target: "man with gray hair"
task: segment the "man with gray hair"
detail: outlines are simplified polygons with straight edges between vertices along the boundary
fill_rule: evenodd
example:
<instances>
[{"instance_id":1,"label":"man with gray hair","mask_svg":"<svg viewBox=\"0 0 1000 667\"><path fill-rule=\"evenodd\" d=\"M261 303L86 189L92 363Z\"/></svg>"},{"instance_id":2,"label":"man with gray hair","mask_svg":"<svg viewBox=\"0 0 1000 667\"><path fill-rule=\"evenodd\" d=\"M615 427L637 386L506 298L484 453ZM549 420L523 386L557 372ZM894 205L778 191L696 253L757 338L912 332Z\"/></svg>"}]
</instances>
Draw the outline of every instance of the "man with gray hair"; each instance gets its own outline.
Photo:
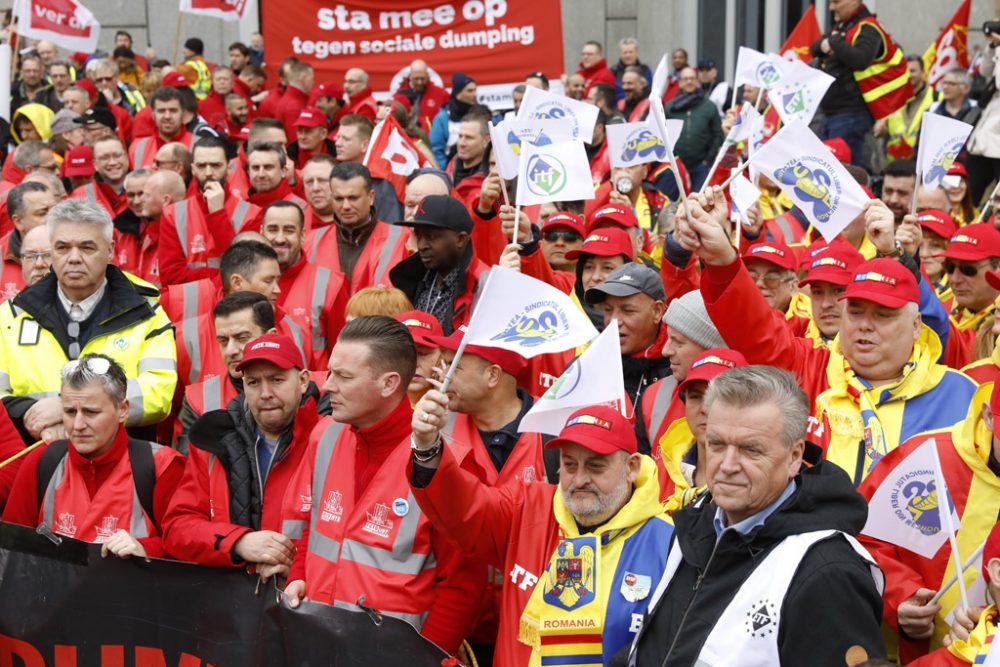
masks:
<instances>
[{"instance_id":1,"label":"man with gray hair","mask_svg":"<svg viewBox=\"0 0 1000 667\"><path fill-rule=\"evenodd\" d=\"M939 84L941 92L941 100L931 106L931 112L964 122L974 126L978 123L983 110L969 96L971 88L971 76L965 68L957 67L946 72Z\"/></svg>"},{"instance_id":2,"label":"man with gray hair","mask_svg":"<svg viewBox=\"0 0 1000 667\"><path fill-rule=\"evenodd\" d=\"M166 557L160 536L168 501L172 497L183 474L184 458L175 450L128 436L124 423L130 411L129 381L122 367L112 357L102 354L88 354L64 365L55 375L58 381L61 427L65 435L25 456L4 511L3 520L39 529L44 534L58 534L87 542L103 544L102 555L113 554L119 557ZM128 459L129 466L120 465L122 459Z\"/></svg>"},{"instance_id":3,"label":"man with gray hair","mask_svg":"<svg viewBox=\"0 0 1000 667\"><path fill-rule=\"evenodd\" d=\"M55 199L45 185L35 182L23 182L9 191L6 201L7 210L14 228L11 232L0 240L0 250L3 262L0 268L0 300L11 298L24 287L21 270L21 246L25 234L35 227L44 224L46 214L55 203Z\"/></svg>"},{"instance_id":4,"label":"man with gray hair","mask_svg":"<svg viewBox=\"0 0 1000 667\"><path fill-rule=\"evenodd\" d=\"M619 60L614 66L610 68L619 83L622 83L622 79L627 67L634 66L640 68L647 82L652 82L652 72L648 65L643 64L639 59L639 49L637 40L633 37L625 37L619 41L618 45L619 51Z\"/></svg>"},{"instance_id":5,"label":"man with gray hair","mask_svg":"<svg viewBox=\"0 0 1000 667\"><path fill-rule=\"evenodd\" d=\"M62 406L59 400L59 369L67 362L93 352L105 353L121 364L127 376L129 406L125 423L128 427L151 426L168 415L177 379L172 325L158 304L158 289L133 283L120 269L110 263L114 256L113 223L101 206L85 200L69 199L53 207L46 218L52 250L52 272L0 308L0 327L5 333L0 342L0 397L26 442L62 436Z\"/></svg>"},{"instance_id":6,"label":"man with gray hair","mask_svg":"<svg viewBox=\"0 0 1000 667\"><path fill-rule=\"evenodd\" d=\"M706 397L706 471L708 490L690 505L674 513L675 530L664 573L650 598L649 609L630 651L630 666L726 664L727 656L739 656L738 664L746 667L803 664L827 666L844 665L845 655L859 652L874 658L886 656L880 630L884 577L871 557L855 539L867 520L867 507L844 471L825 461L811 467L802 466L810 401L790 373L768 366L749 366L728 370L709 382ZM816 623L816 609L823 609L823 624Z\"/></svg>"}]
</instances>

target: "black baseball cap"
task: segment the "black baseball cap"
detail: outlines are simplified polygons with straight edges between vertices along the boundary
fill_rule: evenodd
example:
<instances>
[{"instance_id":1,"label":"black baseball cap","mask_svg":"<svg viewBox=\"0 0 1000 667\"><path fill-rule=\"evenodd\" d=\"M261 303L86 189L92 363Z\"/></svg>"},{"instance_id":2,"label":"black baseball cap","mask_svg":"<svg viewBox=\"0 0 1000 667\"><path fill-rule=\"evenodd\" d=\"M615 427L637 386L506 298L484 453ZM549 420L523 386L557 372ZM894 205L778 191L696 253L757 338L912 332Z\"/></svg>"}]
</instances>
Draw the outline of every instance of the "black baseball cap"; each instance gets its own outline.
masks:
<instances>
[{"instance_id":1,"label":"black baseball cap","mask_svg":"<svg viewBox=\"0 0 1000 667\"><path fill-rule=\"evenodd\" d=\"M697 68L700 69L708 69L717 68L717 65L714 59L709 58L705 58L698 61Z\"/></svg>"},{"instance_id":2,"label":"black baseball cap","mask_svg":"<svg viewBox=\"0 0 1000 667\"><path fill-rule=\"evenodd\" d=\"M109 109L97 107L99 108L90 108L73 121L83 125L99 124L104 125L113 130L117 130L117 123L115 117Z\"/></svg>"},{"instance_id":3,"label":"black baseball cap","mask_svg":"<svg viewBox=\"0 0 1000 667\"><path fill-rule=\"evenodd\" d=\"M473 228L473 222L467 208L459 200L447 195L429 195L423 199L417 208L413 221L396 221L396 225L411 227L427 226L443 228L461 232L471 232Z\"/></svg>"},{"instance_id":4,"label":"black baseball cap","mask_svg":"<svg viewBox=\"0 0 1000 667\"><path fill-rule=\"evenodd\" d=\"M658 272L642 264L630 262L619 267L610 273L604 283L588 289L585 293L585 299L590 305L595 305L604 301L607 296L625 297L640 293L644 293L657 301L665 301L665 292L662 280Z\"/></svg>"}]
</instances>

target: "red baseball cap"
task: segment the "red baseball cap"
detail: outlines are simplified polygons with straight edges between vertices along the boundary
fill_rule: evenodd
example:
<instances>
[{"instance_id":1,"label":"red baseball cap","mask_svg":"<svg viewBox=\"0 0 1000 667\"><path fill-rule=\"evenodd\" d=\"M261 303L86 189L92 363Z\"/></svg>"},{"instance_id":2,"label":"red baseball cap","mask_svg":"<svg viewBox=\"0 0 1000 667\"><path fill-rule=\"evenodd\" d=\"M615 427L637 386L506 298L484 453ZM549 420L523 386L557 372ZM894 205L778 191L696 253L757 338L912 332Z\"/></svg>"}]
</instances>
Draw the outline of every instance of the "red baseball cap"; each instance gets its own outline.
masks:
<instances>
[{"instance_id":1,"label":"red baseball cap","mask_svg":"<svg viewBox=\"0 0 1000 667\"><path fill-rule=\"evenodd\" d=\"M857 266L852 280L839 300L852 299L867 300L891 308L899 308L910 302L919 303L920 295L918 284L913 274L899 262L889 258L874 258Z\"/></svg>"},{"instance_id":2,"label":"red baseball cap","mask_svg":"<svg viewBox=\"0 0 1000 667\"><path fill-rule=\"evenodd\" d=\"M968 180L968 172L965 166L961 163L956 161L952 165L946 172L947 175L956 175Z\"/></svg>"},{"instance_id":3,"label":"red baseball cap","mask_svg":"<svg viewBox=\"0 0 1000 667\"><path fill-rule=\"evenodd\" d=\"M780 268L794 271L797 267L797 261L794 253L789 246L782 243L772 242L759 242L752 245L744 252L743 257L744 262L751 260L760 260L768 262L777 266Z\"/></svg>"},{"instance_id":4,"label":"red baseball cap","mask_svg":"<svg viewBox=\"0 0 1000 667\"><path fill-rule=\"evenodd\" d=\"M327 128L327 120L325 114L317 108L313 107L304 107L294 124L294 127L300 127L313 128L320 127Z\"/></svg>"},{"instance_id":5,"label":"red baseball cap","mask_svg":"<svg viewBox=\"0 0 1000 667\"><path fill-rule=\"evenodd\" d=\"M95 171L93 163L93 150L90 146L83 145L72 147L67 151L62 166L63 176L68 177L78 176L89 177L94 175Z\"/></svg>"},{"instance_id":6,"label":"red baseball cap","mask_svg":"<svg viewBox=\"0 0 1000 667\"><path fill-rule=\"evenodd\" d=\"M691 382L698 381L709 382L726 371L734 368L743 367L748 365L746 358L738 351L726 348L710 348L698 355L692 362L683 382L678 386L678 391L683 391Z\"/></svg>"},{"instance_id":7,"label":"red baseball cap","mask_svg":"<svg viewBox=\"0 0 1000 667\"><path fill-rule=\"evenodd\" d=\"M557 227L563 227L569 229L578 233L581 237L585 237L585 230L583 218L579 215L567 212L558 212L548 217L543 224L541 228L543 231Z\"/></svg>"},{"instance_id":8,"label":"red baseball cap","mask_svg":"<svg viewBox=\"0 0 1000 667\"><path fill-rule=\"evenodd\" d=\"M619 204L609 203L597 209L591 215L587 227L588 231L594 230L600 222L608 222L626 229L640 226L633 211L629 208Z\"/></svg>"},{"instance_id":9,"label":"red baseball cap","mask_svg":"<svg viewBox=\"0 0 1000 667\"><path fill-rule=\"evenodd\" d=\"M333 82L326 82L315 85L310 92L309 99L309 105L314 106L316 100L322 97L327 97L342 100L344 93L343 85Z\"/></svg>"},{"instance_id":10,"label":"red baseball cap","mask_svg":"<svg viewBox=\"0 0 1000 667\"><path fill-rule=\"evenodd\" d=\"M944 211L936 209L927 209L920 211L917 215L917 222L922 228L931 232L945 239L949 239L957 233L958 227L950 214Z\"/></svg>"},{"instance_id":11,"label":"red baseball cap","mask_svg":"<svg viewBox=\"0 0 1000 667\"><path fill-rule=\"evenodd\" d=\"M852 152L846 141L843 138L837 137L822 141L831 151L837 160L848 163L852 161Z\"/></svg>"},{"instance_id":12,"label":"red baseball cap","mask_svg":"<svg viewBox=\"0 0 1000 667\"><path fill-rule=\"evenodd\" d=\"M498 348L476 345L466 345L464 354L476 356L490 363L500 366L504 372L516 377L527 366L527 360L515 352ZM466 331L464 327L457 330L450 336L429 336L428 339L432 344L451 351L457 351Z\"/></svg>"},{"instance_id":13,"label":"red baseball cap","mask_svg":"<svg viewBox=\"0 0 1000 667\"><path fill-rule=\"evenodd\" d=\"M565 254L566 259L573 260L579 258L582 254L587 254L604 257L611 257L624 254L631 261L635 261L635 248L631 238L624 229L611 227L593 231L586 237L582 246L578 249L569 250Z\"/></svg>"},{"instance_id":14,"label":"red baseball cap","mask_svg":"<svg viewBox=\"0 0 1000 667\"><path fill-rule=\"evenodd\" d=\"M274 333L268 333L252 341L244 348L243 357L235 369L242 372L249 362L260 360L267 361L282 369L297 368L301 370L305 368L301 351L292 338L282 334Z\"/></svg>"},{"instance_id":15,"label":"red baseball cap","mask_svg":"<svg viewBox=\"0 0 1000 667\"><path fill-rule=\"evenodd\" d=\"M84 77L82 77L73 83L73 85L86 91L88 94L90 101L92 102L97 99L98 92L94 83L90 80Z\"/></svg>"},{"instance_id":16,"label":"red baseball cap","mask_svg":"<svg viewBox=\"0 0 1000 667\"><path fill-rule=\"evenodd\" d=\"M604 405L595 405L578 410L571 415L557 437L549 441L544 447L555 448L565 444L576 444L596 453L606 455L621 450L633 455L637 450L637 442L633 426L629 421L618 409Z\"/></svg>"},{"instance_id":17,"label":"red baseball cap","mask_svg":"<svg viewBox=\"0 0 1000 667\"><path fill-rule=\"evenodd\" d=\"M995 558L1000 558L1000 521L998 521L991 530L985 541L982 556L982 573L985 580L989 583L988 565L991 560ZM996 394L996 388L993 393ZM1000 386L998 382L996 386Z\"/></svg>"},{"instance_id":18,"label":"red baseball cap","mask_svg":"<svg viewBox=\"0 0 1000 667\"><path fill-rule=\"evenodd\" d=\"M160 87L190 87L189 81L181 74L176 71L169 71L162 76L160 83Z\"/></svg>"},{"instance_id":19,"label":"red baseball cap","mask_svg":"<svg viewBox=\"0 0 1000 667\"><path fill-rule=\"evenodd\" d=\"M836 241L824 247L813 257L807 268L807 273L799 284L801 288L813 282L825 282L840 286L847 286L853 278L855 269L864 262L864 258L850 243Z\"/></svg>"},{"instance_id":20,"label":"red baseball cap","mask_svg":"<svg viewBox=\"0 0 1000 667\"><path fill-rule=\"evenodd\" d=\"M977 261L993 257L1000 257L1000 233L993 224L983 223L966 225L950 238L946 252L934 256L961 261Z\"/></svg>"},{"instance_id":21,"label":"red baseball cap","mask_svg":"<svg viewBox=\"0 0 1000 667\"><path fill-rule=\"evenodd\" d=\"M395 319L407 327L416 345L427 347L438 347L438 343L431 340L430 337L443 337L442 327L436 317L425 312L417 310L412 310L396 314Z\"/></svg>"}]
</instances>

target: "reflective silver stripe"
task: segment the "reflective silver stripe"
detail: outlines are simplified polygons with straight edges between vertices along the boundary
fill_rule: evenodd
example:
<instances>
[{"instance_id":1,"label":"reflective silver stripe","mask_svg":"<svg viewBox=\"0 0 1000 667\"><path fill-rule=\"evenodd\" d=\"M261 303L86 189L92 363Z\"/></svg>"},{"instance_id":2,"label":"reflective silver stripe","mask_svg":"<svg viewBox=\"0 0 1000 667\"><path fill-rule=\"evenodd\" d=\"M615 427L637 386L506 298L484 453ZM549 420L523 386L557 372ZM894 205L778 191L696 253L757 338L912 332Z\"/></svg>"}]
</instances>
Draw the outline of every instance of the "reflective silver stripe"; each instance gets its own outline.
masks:
<instances>
[{"instance_id":1,"label":"reflective silver stripe","mask_svg":"<svg viewBox=\"0 0 1000 667\"><path fill-rule=\"evenodd\" d=\"M9 374L4 372L0 372L0 391L8 391L12 390L11 380Z\"/></svg>"},{"instance_id":2,"label":"reflective silver stripe","mask_svg":"<svg viewBox=\"0 0 1000 667\"><path fill-rule=\"evenodd\" d=\"M786 244L794 244L796 241L790 224L784 214L773 219L780 229L785 238L781 241Z\"/></svg>"},{"instance_id":3,"label":"reflective silver stripe","mask_svg":"<svg viewBox=\"0 0 1000 667\"><path fill-rule=\"evenodd\" d=\"M331 274L330 270L324 267L317 267L310 306L311 317L312 351L324 351L327 343L323 326L324 322L323 311Z\"/></svg>"},{"instance_id":4,"label":"reflective silver stripe","mask_svg":"<svg viewBox=\"0 0 1000 667\"><path fill-rule=\"evenodd\" d=\"M45 492L42 505L43 511L43 524L52 532L54 525L54 512L55 494L56 488L64 481L67 456L64 456L57 466L50 480Z\"/></svg>"},{"instance_id":5,"label":"reflective silver stripe","mask_svg":"<svg viewBox=\"0 0 1000 667\"><path fill-rule=\"evenodd\" d=\"M212 454L209 454L208 463L208 474L211 475L212 470L217 459L216 455Z\"/></svg>"},{"instance_id":6,"label":"reflective silver stripe","mask_svg":"<svg viewBox=\"0 0 1000 667\"><path fill-rule=\"evenodd\" d=\"M298 324L291 319L287 317L283 320L289 330L290 335L295 342L300 351L305 352L304 340L304 336L302 331Z\"/></svg>"},{"instance_id":7,"label":"reflective silver stripe","mask_svg":"<svg viewBox=\"0 0 1000 667\"><path fill-rule=\"evenodd\" d=\"M458 413L453 410L449 410L448 417L446 423L442 431L445 435L451 436L453 435Z\"/></svg>"},{"instance_id":8,"label":"reflective silver stripe","mask_svg":"<svg viewBox=\"0 0 1000 667\"><path fill-rule=\"evenodd\" d=\"M294 203L304 210L307 206L307 202L303 199L294 194L285 200Z\"/></svg>"},{"instance_id":9,"label":"reflective silver stripe","mask_svg":"<svg viewBox=\"0 0 1000 667\"><path fill-rule=\"evenodd\" d=\"M249 202L240 199L234 208L230 221L235 234L239 233L245 220L246 214L250 206Z\"/></svg>"},{"instance_id":10,"label":"reflective silver stripe","mask_svg":"<svg viewBox=\"0 0 1000 667\"><path fill-rule=\"evenodd\" d=\"M305 525L305 521L301 520L284 520L282 523L281 533L292 539L301 539Z\"/></svg>"},{"instance_id":11,"label":"reflective silver stripe","mask_svg":"<svg viewBox=\"0 0 1000 667\"><path fill-rule=\"evenodd\" d=\"M202 383L202 404L203 414L213 410L222 409L221 400L222 387L221 386L222 376L214 376Z\"/></svg>"},{"instance_id":12,"label":"reflective silver stripe","mask_svg":"<svg viewBox=\"0 0 1000 667\"><path fill-rule=\"evenodd\" d=\"M59 396L59 391L44 391L42 392L36 392L28 393L26 396L33 399L40 400L46 398Z\"/></svg>"},{"instance_id":13,"label":"reflective silver stripe","mask_svg":"<svg viewBox=\"0 0 1000 667\"><path fill-rule=\"evenodd\" d=\"M318 246L320 241L327 232L335 226L332 224L317 230L313 238L312 246L309 253L307 260L310 263L315 261Z\"/></svg>"},{"instance_id":14,"label":"reflective silver stripe","mask_svg":"<svg viewBox=\"0 0 1000 667\"><path fill-rule=\"evenodd\" d=\"M132 537L137 538L144 538L149 536L146 522L142 507L133 483L133 499L130 523L129 532Z\"/></svg>"},{"instance_id":15,"label":"reflective silver stripe","mask_svg":"<svg viewBox=\"0 0 1000 667\"><path fill-rule=\"evenodd\" d=\"M176 371L176 360L168 358L146 358L140 360L137 366L137 372L140 374L149 371L157 370Z\"/></svg>"},{"instance_id":16,"label":"reflective silver stripe","mask_svg":"<svg viewBox=\"0 0 1000 667\"><path fill-rule=\"evenodd\" d=\"M129 412L127 420L127 425L136 425L141 423L144 413L144 400L141 386L136 378L127 380L127 397L129 401Z\"/></svg>"},{"instance_id":17,"label":"reflective silver stripe","mask_svg":"<svg viewBox=\"0 0 1000 667\"><path fill-rule=\"evenodd\" d=\"M84 185L84 192L89 200L97 202L97 195L96 188L93 182Z\"/></svg>"},{"instance_id":18,"label":"reflective silver stripe","mask_svg":"<svg viewBox=\"0 0 1000 667\"><path fill-rule=\"evenodd\" d=\"M143 158L146 147L150 140L149 136L138 140L135 144L135 156L138 162L134 166L135 169L140 169L143 165Z\"/></svg>"},{"instance_id":19,"label":"reflective silver stripe","mask_svg":"<svg viewBox=\"0 0 1000 667\"><path fill-rule=\"evenodd\" d=\"M182 250L183 255L187 258L189 241L188 236L188 213L186 200L181 200L176 203L175 208L175 226L177 234ZM191 268L202 268L191 263Z\"/></svg>"},{"instance_id":20,"label":"reflective silver stripe","mask_svg":"<svg viewBox=\"0 0 1000 667\"><path fill-rule=\"evenodd\" d=\"M207 260L207 266L211 268L219 268L221 263L221 257L212 257Z\"/></svg>"},{"instance_id":21,"label":"reflective silver stripe","mask_svg":"<svg viewBox=\"0 0 1000 667\"><path fill-rule=\"evenodd\" d=\"M182 329L183 341L191 363L188 381L189 384L195 384L201 372L201 362L200 337L197 325L199 289L196 282L190 282L182 284Z\"/></svg>"},{"instance_id":22,"label":"reflective silver stripe","mask_svg":"<svg viewBox=\"0 0 1000 667\"><path fill-rule=\"evenodd\" d=\"M310 516L310 522L311 528L308 543L308 551L331 562L336 562L340 551L340 546L337 541L320 534L316 528L319 518L327 471L333 456L336 444L344 427L341 423L335 421L325 428L319 439L313 464L313 474L311 491L312 495L312 504Z\"/></svg>"},{"instance_id":23,"label":"reflective silver stripe","mask_svg":"<svg viewBox=\"0 0 1000 667\"><path fill-rule=\"evenodd\" d=\"M386 616L390 616L405 621L419 631L422 627L427 617L429 612L418 614L399 612L383 609L378 609L378 612ZM334 600L333 605L334 607L351 611L368 613L356 604L350 602L338 600Z\"/></svg>"},{"instance_id":24,"label":"reflective silver stripe","mask_svg":"<svg viewBox=\"0 0 1000 667\"><path fill-rule=\"evenodd\" d=\"M381 249L374 277L377 285L382 277L391 267L389 265L397 243L403 232L402 228L397 225L389 225L389 234L384 243Z\"/></svg>"},{"instance_id":25,"label":"reflective silver stripe","mask_svg":"<svg viewBox=\"0 0 1000 667\"><path fill-rule=\"evenodd\" d=\"M654 397L654 401L651 413L648 418L647 431L650 447L657 445L656 436L662 424L671 401L673 390L677 383L677 379L673 376L666 378L660 384L657 392Z\"/></svg>"},{"instance_id":26,"label":"reflective silver stripe","mask_svg":"<svg viewBox=\"0 0 1000 667\"><path fill-rule=\"evenodd\" d=\"M432 553L426 554L414 553L413 548L421 515L418 505L411 491L407 498L409 510L402 520L391 550L375 547L349 539L344 540L341 556L342 559L384 571L415 576L424 570L436 567L436 562Z\"/></svg>"}]
</instances>

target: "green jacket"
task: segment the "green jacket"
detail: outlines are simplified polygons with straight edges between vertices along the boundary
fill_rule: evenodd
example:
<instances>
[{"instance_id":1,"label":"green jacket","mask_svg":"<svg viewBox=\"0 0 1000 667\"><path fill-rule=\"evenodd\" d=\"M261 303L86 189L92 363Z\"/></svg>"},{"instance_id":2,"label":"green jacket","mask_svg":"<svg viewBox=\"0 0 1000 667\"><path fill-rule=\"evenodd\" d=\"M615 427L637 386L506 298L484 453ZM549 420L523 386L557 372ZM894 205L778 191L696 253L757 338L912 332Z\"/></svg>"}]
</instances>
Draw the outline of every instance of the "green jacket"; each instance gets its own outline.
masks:
<instances>
[{"instance_id":1,"label":"green jacket","mask_svg":"<svg viewBox=\"0 0 1000 667\"><path fill-rule=\"evenodd\" d=\"M724 138L722 132L718 108L705 96L701 101L685 111L674 111L678 98L669 103L665 110L666 119L679 119L684 121L684 127L674 149L674 154L690 167L700 163L711 163L720 147Z\"/></svg>"}]
</instances>

